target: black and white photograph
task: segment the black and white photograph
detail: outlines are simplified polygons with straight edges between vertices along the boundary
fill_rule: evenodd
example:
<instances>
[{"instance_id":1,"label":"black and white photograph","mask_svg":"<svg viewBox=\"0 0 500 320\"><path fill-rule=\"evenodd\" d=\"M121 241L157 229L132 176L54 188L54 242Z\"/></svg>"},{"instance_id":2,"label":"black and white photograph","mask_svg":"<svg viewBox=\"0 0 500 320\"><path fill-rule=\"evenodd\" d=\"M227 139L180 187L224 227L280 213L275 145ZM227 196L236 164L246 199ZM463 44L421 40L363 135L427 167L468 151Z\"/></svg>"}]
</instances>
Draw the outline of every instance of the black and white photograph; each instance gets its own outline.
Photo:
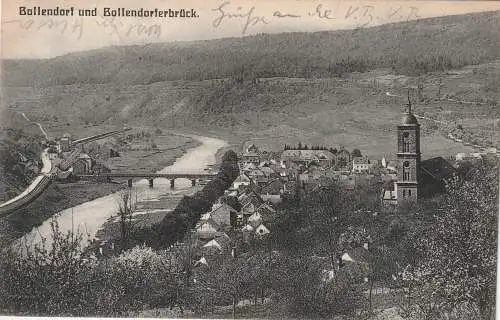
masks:
<instances>
[{"instance_id":1,"label":"black and white photograph","mask_svg":"<svg viewBox=\"0 0 500 320\"><path fill-rule=\"evenodd\" d=\"M496 320L499 195L500 101L500 1L384 0L108 0L3 0L1 4L0 89L0 317L66 317L87 318L417 320Z\"/></svg>"}]
</instances>

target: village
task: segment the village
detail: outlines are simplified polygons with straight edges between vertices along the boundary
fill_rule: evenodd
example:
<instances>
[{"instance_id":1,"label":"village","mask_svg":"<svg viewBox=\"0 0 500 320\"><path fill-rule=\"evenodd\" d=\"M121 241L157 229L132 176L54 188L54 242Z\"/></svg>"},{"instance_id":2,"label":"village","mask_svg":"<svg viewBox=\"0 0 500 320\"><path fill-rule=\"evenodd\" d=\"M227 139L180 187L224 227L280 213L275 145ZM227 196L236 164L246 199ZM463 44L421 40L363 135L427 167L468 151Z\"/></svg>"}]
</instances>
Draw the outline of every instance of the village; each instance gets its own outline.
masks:
<instances>
[{"instance_id":1,"label":"village","mask_svg":"<svg viewBox=\"0 0 500 320\"><path fill-rule=\"evenodd\" d=\"M310 300L322 313L337 312L375 311L374 306L394 306L407 298L398 262L403 261L406 248L398 248L401 239L390 234L406 221L424 223L410 206L436 198L447 193L447 183L455 178L466 180L473 167L479 167L498 154L494 148L481 148L475 153L460 153L421 159L420 123L412 112L410 102L400 121L396 123L394 151L390 157L377 158L355 148L349 149L341 145L307 145L300 141L292 145L284 143L280 150L266 149L266 145L249 140L239 152L228 150L219 166L206 164L196 168L207 176L188 177L178 172L176 177L162 177L170 180L170 192L190 190L172 210L157 203L151 215L160 210L164 219L157 225L135 227L136 218L149 212L133 212L134 208L110 217L120 229L114 237L89 241L88 252L92 258L84 258L85 264L95 258L107 268L108 261L115 261L117 253L144 254L156 247L166 260L169 278L164 281L176 283L167 293L174 296L166 305L190 305L194 314L208 312L226 315L230 312L244 314L251 305L252 312L266 306L294 305L302 293L274 287L269 277L271 272L279 285L292 285L310 271L314 284L305 285L304 289L322 292L339 284L345 285L339 295L346 300L354 289L357 300L368 304L363 307L346 301L348 307L345 311L333 300L327 303L319 298ZM131 130L124 129L75 140L68 134L43 143L43 158L48 166L41 172L64 184L71 184L89 177L118 177L120 169L109 170L90 148L79 147L78 144ZM127 156L127 143L102 145L98 151L112 159ZM150 185L144 184L143 191L155 191L151 173L132 173L137 178L147 178ZM131 195L136 185L128 176L128 184L112 181ZM141 140L146 133L135 132L116 141ZM147 153L159 152L150 138L146 137ZM350 196L341 199L327 196L333 191ZM222 170L230 162L234 175ZM283 269L290 273L282 279L277 271ZM392 246L398 256L394 257L386 249ZM185 179L176 188L172 182L176 179ZM397 269L386 263L385 259L393 261ZM377 274L376 268L384 269L384 275ZM234 155L229 162L226 156L230 152ZM182 311L174 316L191 315ZM305 268L303 276L296 267ZM285 221L291 216L291 225ZM171 267L180 261L181 266Z\"/></svg>"},{"instance_id":2,"label":"village","mask_svg":"<svg viewBox=\"0 0 500 320\"><path fill-rule=\"evenodd\" d=\"M409 106L397 128L398 140L396 159L375 159L362 154L358 148L350 151L342 147L313 146L309 147L300 142L294 146L284 145L283 150L263 150L255 143L248 143L238 157L239 175L222 197L219 198L210 211L202 215L195 227L186 236L182 242L172 245L170 251L182 247L189 247L193 258L194 280L205 271L221 264L224 259L232 259L248 250L255 242L265 244L267 239L273 232L273 222L281 205L285 202L300 199L303 194L316 192L323 187L334 184L347 191L351 192L363 185L375 186L380 212L368 210L364 213L376 218L378 214L390 214L396 212L399 208L412 203L416 203L417 199L434 197L445 192L446 181L456 176L465 176L470 166L480 163L484 158L495 154L494 149L470 154L458 154L454 157L437 157L420 161L420 148L419 125ZM363 241L357 246L344 250L334 263L324 263L322 277L325 282L332 280L339 269L345 266L356 272L359 283L367 283L371 274L370 265L373 261L370 245L370 235L363 230Z\"/></svg>"}]
</instances>

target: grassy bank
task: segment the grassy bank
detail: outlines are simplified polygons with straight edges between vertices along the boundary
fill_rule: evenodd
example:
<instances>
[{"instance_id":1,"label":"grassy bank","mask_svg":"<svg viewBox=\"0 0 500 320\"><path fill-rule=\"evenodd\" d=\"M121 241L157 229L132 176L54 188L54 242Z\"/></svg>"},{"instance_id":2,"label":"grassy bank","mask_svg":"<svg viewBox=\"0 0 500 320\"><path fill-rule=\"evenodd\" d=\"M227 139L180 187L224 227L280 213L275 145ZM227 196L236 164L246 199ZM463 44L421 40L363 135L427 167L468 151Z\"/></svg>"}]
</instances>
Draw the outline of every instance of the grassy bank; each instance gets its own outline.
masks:
<instances>
[{"instance_id":1,"label":"grassy bank","mask_svg":"<svg viewBox=\"0 0 500 320\"><path fill-rule=\"evenodd\" d=\"M89 201L114 193L127 187L126 180L117 180L110 183L100 183L88 181L81 181L64 183L55 181L41 196L28 206L19 210L7 217L0 220L0 246L5 246L41 224L56 213ZM176 159L184 154L188 148L192 148L198 145L197 141L184 136L166 133L155 135L155 142L158 147L154 151L149 148L140 148L134 143L131 148L136 148L128 152L122 152L120 157L108 159L105 164L113 170L118 172L122 170L146 172L154 172L172 164ZM104 146L109 142L103 142Z\"/></svg>"}]
</instances>

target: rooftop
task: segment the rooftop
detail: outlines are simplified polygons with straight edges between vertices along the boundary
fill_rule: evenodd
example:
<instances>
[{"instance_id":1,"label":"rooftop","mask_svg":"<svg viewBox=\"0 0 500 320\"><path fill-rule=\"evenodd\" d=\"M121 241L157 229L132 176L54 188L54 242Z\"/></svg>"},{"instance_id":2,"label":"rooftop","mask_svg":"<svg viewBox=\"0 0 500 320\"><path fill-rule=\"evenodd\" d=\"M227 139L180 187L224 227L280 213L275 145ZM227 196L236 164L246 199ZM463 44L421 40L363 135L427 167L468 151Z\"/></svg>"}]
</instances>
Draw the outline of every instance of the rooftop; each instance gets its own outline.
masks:
<instances>
[{"instance_id":1,"label":"rooftop","mask_svg":"<svg viewBox=\"0 0 500 320\"><path fill-rule=\"evenodd\" d=\"M418 122L416 118L413 114L407 113L402 117L401 124L404 125L418 125Z\"/></svg>"}]
</instances>

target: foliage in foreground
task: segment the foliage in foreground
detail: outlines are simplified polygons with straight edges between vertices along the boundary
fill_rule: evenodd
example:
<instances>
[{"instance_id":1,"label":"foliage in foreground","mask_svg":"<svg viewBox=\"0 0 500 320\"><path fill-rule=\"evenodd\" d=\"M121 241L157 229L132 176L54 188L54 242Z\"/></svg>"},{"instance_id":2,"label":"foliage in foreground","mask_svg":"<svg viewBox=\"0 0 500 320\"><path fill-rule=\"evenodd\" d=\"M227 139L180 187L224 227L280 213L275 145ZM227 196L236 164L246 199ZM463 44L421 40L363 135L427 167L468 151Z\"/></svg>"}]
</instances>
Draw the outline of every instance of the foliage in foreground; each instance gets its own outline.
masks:
<instances>
[{"instance_id":1,"label":"foliage in foreground","mask_svg":"<svg viewBox=\"0 0 500 320\"><path fill-rule=\"evenodd\" d=\"M56 222L52 223L52 244L48 245L44 242L16 250L12 249L7 252L3 252L0 267L0 309L2 313L20 315L53 316L126 316L129 312L154 307L179 305L182 297L180 293L183 289L183 264L176 252L155 251L146 247L138 247L124 252L118 256L99 260L86 254L80 245L83 237L74 235L70 232L63 234L59 229Z\"/></svg>"},{"instance_id":2,"label":"foliage in foreground","mask_svg":"<svg viewBox=\"0 0 500 320\"><path fill-rule=\"evenodd\" d=\"M415 242L417 253L422 258L407 266L401 273L402 286L406 289L408 299L407 314L416 314L423 319L438 319L441 314L446 313L468 312L478 318L489 319L494 311L496 284L498 191L498 165L486 162L479 167L474 168L466 180L454 179L449 181L443 203L440 206L440 213L436 215L434 224L422 232Z\"/></svg>"},{"instance_id":3,"label":"foliage in foreground","mask_svg":"<svg viewBox=\"0 0 500 320\"><path fill-rule=\"evenodd\" d=\"M373 258L371 278L379 284L391 285L404 300L400 307L408 319L488 319L494 305L497 221L498 167L486 163L471 172L466 180L450 180L447 192L435 207L429 207L418 215L409 210L403 218L412 221L415 235L408 236L404 228L382 217L369 220L356 214L358 208L366 204L366 198L353 198L354 194L341 194L334 186L303 199L294 209L285 207L278 214L271 236L234 257L227 252L207 266L194 267L192 251L184 246L166 251L156 251L148 247L137 247L123 252L118 256L99 260L86 255L80 248L81 237L70 233L62 234L54 223L52 246L42 244L21 253L5 252L0 261L0 309L2 313L21 315L120 316L136 311L159 308L193 309L199 315L232 305L235 313L238 301L261 301L262 306L270 302L269 306L292 317L331 317L335 315L357 317L364 308L366 286L339 270L332 281L321 280L324 268L335 270L337 255L347 248L360 246L371 235ZM397 282L391 279L401 271Z\"/></svg>"}]
</instances>

